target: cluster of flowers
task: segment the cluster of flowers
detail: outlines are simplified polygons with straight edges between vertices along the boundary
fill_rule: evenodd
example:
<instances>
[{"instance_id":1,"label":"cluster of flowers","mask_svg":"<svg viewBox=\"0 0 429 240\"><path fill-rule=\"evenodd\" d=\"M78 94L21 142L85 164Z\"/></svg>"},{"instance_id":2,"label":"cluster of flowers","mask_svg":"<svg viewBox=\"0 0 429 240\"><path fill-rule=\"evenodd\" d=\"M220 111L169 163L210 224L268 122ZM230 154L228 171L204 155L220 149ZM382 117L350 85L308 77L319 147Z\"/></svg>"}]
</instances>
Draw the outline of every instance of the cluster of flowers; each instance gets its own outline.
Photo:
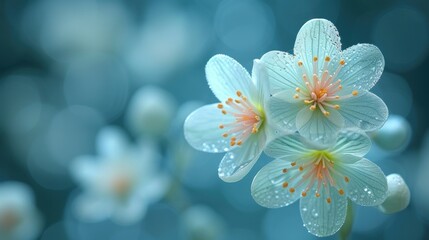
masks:
<instances>
[{"instance_id":1,"label":"cluster of flowers","mask_svg":"<svg viewBox=\"0 0 429 240\"><path fill-rule=\"evenodd\" d=\"M212 153L226 152L218 169L219 177L226 182L235 182L240 180L251 170L263 151L275 159L262 168L255 176L251 188L252 195L256 202L264 207L275 208L290 205L300 198L300 210L304 225L309 232L317 236L328 236L337 232L346 220L348 199L359 205L368 206L377 206L384 203L389 194L387 178L378 166L364 157L369 151L372 142L366 133L380 129L388 117L388 108L381 99L369 91L376 83L382 74L384 66L384 57L377 47L370 44L358 44L341 51L340 37L336 28L330 21L322 19L313 19L304 24L298 33L294 48L294 54L278 51L270 51L254 62L251 76L236 60L224 55L216 55L209 60L206 67L206 74L209 86L220 102L199 108L189 115L184 126L186 140L196 149Z\"/></svg>"}]
</instances>

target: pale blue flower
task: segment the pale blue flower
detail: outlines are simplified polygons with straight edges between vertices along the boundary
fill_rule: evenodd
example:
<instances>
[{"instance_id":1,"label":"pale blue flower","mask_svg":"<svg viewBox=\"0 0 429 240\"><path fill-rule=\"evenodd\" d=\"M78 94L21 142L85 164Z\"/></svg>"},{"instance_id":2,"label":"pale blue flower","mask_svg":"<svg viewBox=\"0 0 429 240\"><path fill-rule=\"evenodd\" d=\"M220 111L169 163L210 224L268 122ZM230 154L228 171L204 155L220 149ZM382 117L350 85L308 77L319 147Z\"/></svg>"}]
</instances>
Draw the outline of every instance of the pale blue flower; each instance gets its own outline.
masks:
<instances>
[{"instance_id":1,"label":"pale blue flower","mask_svg":"<svg viewBox=\"0 0 429 240\"><path fill-rule=\"evenodd\" d=\"M267 120L265 116L265 106L266 100L269 96L265 85L267 80L264 70L259 61L255 59L252 76L237 62L233 59L224 55L216 55L208 61L206 68L206 74L209 86L221 103L206 105L192 112L185 121L184 128L185 137L191 146L202 151L214 153L218 153L227 152L220 164L218 171L219 177L226 182L233 182L238 181L245 176L256 162L263 150L267 137Z\"/></svg>"},{"instance_id":2,"label":"pale blue flower","mask_svg":"<svg viewBox=\"0 0 429 240\"><path fill-rule=\"evenodd\" d=\"M371 131L380 128L386 120L388 115L388 109L381 99L368 91L375 85L382 73L384 66L384 59L382 54L376 46L369 44L358 44L341 51L341 45L338 31L330 21L323 19L313 19L304 24L298 33L294 48L294 55L279 51L272 51L265 54L260 60L265 63L270 81L270 93L274 95L270 102L267 114L273 122L285 128L293 131L298 130L300 134L309 139L326 143L334 140L337 132L343 128L356 128L366 131Z\"/></svg>"},{"instance_id":3,"label":"pale blue flower","mask_svg":"<svg viewBox=\"0 0 429 240\"><path fill-rule=\"evenodd\" d=\"M117 223L124 224L129 224L137 222L143 218L149 205L162 197L166 191L168 186L168 179L159 171L158 166L159 155L152 145L148 143L142 143L136 146L129 145L124 135L119 128L109 127L102 130L97 141L99 156L83 156L76 159L73 163L71 169L72 175L77 182L82 188L83 192L75 201L75 209L78 216L83 220L95 222L110 219Z\"/></svg>"},{"instance_id":4,"label":"pale blue flower","mask_svg":"<svg viewBox=\"0 0 429 240\"><path fill-rule=\"evenodd\" d=\"M29 240L36 239L42 229L42 218L40 213L35 206L33 193L29 187L19 182L6 182L1 184L0 185L0 239L5 240Z\"/></svg>"},{"instance_id":5,"label":"pale blue flower","mask_svg":"<svg viewBox=\"0 0 429 240\"><path fill-rule=\"evenodd\" d=\"M251 189L252 195L256 202L264 207L273 208L287 206L301 198L300 203L301 216L306 227L310 233L319 236L327 236L336 233L345 221L347 205L347 198L360 205L367 206L375 206L381 204L386 197L387 191L386 177L377 165L363 157L369 150L371 141L365 134L347 131L340 131L334 144L328 147L321 147L315 145L296 133L283 136L269 143L266 149L267 154L276 158L260 170L254 178Z\"/></svg>"}]
</instances>

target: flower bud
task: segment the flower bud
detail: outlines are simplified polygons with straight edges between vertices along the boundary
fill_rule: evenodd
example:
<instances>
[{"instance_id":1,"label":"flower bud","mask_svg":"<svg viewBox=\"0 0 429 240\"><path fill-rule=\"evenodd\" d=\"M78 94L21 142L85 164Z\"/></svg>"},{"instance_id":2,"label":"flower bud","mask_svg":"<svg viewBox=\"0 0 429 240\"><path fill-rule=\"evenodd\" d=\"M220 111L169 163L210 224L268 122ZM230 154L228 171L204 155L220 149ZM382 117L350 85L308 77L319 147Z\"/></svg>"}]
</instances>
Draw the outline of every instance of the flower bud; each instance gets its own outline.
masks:
<instances>
[{"instance_id":1,"label":"flower bud","mask_svg":"<svg viewBox=\"0 0 429 240\"><path fill-rule=\"evenodd\" d=\"M407 185L402 177L398 174L391 174L386 177L388 185L388 191L386 200L380 205L378 207L379 210L386 214L390 214L395 213L401 211L407 207L410 201L410 191Z\"/></svg>"}]
</instances>

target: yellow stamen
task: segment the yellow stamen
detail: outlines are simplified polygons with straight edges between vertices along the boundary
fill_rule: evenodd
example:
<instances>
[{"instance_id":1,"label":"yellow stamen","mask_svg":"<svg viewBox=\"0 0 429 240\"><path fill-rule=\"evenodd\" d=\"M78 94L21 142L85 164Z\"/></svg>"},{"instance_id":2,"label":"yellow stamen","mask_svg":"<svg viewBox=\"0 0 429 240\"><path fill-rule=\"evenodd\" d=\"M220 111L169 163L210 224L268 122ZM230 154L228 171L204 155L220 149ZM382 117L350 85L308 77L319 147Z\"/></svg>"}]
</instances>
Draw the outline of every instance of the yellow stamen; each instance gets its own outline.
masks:
<instances>
[{"instance_id":1,"label":"yellow stamen","mask_svg":"<svg viewBox=\"0 0 429 240\"><path fill-rule=\"evenodd\" d=\"M344 193L344 190L342 189L341 189L337 192L341 195L345 194Z\"/></svg>"},{"instance_id":2,"label":"yellow stamen","mask_svg":"<svg viewBox=\"0 0 429 240\"><path fill-rule=\"evenodd\" d=\"M357 96L358 95L358 91L357 90L353 90L352 93L353 96Z\"/></svg>"},{"instance_id":3,"label":"yellow stamen","mask_svg":"<svg viewBox=\"0 0 429 240\"><path fill-rule=\"evenodd\" d=\"M331 202L331 198L328 197L326 200L329 205Z\"/></svg>"},{"instance_id":4,"label":"yellow stamen","mask_svg":"<svg viewBox=\"0 0 429 240\"><path fill-rule=\"evenodd\" d=\"M329 56L326 56L325 59L326 62L329 62L331 60Z\"/></svg>"},{"instance_id":5,"label":"yellow stamen","mask_svg":"<svg viewBox=\"0 0 429 240\"><path fill-rule=\"evenodd\" d=\"M320 194L316 192L315 196L318 198L319 196L320 198Z\"/></svg>"},{"instance_id":6,"label":"yellow stamen","mask_svg":"<svg viewBox=\"0 0 429 240\"><path fill-rule=\"evenodd\" d=\"M314 62L318 61L318 57L316 56L314 56L313 59Z\"/></svg>"},{"instance_id":7,"label":"yellow stamen","mask_svg":"<svg viewBox=\"0 0 429 240\"><path fill-rule=\"evenodd\" d=\"M243 94L239 91L236 92L236 93L238 97L241 97L242 95Z\"/></svg>"},{"instance_id":8,"label":"yellow stamen","mask_svg":"<svg viewBox=\"0 0 429 240\"><path fill-rule=\"evenodd\" d=\"M341 65L345 65L345 60L343 59L341 59L339 63Z\"/></svg>"},{"instance_id":9,"label":"yellow stamen","mask_svg":"<svg viewBox=\"0 0 429 240\"><path fill-rule=\"evenodd\" d=\"M226 110L222 110L222 114L226 115L227 114Z\"/></svg>"},{"instance_id":10,"label":"yellow stamen","mask_svg":"<svg viewBox=\"0 0 429 240\"><path fill-rule=\"evenodd\" d=\"M293 192L294 194L295 190L294 188L290 188L289 190L292 194Z\"/></svg>"},{"instance_id":11,"label":"yellow stamen","mask_svg":"<svg viewBox=\"0 0 429 240\"><path fill-rule=\"evenodd\" d=\"M282 185L283 188L287 188L288 186L288 182L284 182Z\"/></svg>"},{"instance_id":12,"label":"yellow stamen","mask_svg":"<svg viewBox=\"0 0 429 240\"><path fill-rule=\"evenodd\" d=\"M224 128L224 125L220 124L222 125L219 125L219 128L222 129Z\"/></svg>"},{"instance_id":13,"label":"yellow stamen","mask_svg":"<svg viewBox=\"0 0 429 240\"><path fill-rule=\"evenodd\" d=\"M302 197L306 197L307 195L307 193L305 191L301 193Z\"/></svg>"},{"instance_id":14,"label":"yellow stamen","mask_svg":"<svg viewBox=\"0 0 429 240\"><path fill-rule=\"evenodd\" d=\"M220 103L216 106L220 109L224 108L223 107L223 104Z\"/></svg>"}]
</instances>

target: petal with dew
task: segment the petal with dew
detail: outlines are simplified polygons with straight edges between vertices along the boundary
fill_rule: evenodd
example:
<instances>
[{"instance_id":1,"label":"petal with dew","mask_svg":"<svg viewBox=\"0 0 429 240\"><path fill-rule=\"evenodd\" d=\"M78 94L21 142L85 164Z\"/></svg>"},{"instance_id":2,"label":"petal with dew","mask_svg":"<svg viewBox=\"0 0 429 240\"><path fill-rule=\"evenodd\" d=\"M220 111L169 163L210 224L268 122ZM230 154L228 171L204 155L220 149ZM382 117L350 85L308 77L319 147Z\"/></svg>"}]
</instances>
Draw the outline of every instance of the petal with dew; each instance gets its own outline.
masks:
<instances>
[{"instance_id":1,"label":"petal with dew","mask_svg":"<svg viewBox=\"0 0 429 240\"><path fill-rule=\"evenodd\" d=\"M342 53L342 56L346 63L341 70L338 75L338 79L341 79L343 88L342 92L351 92L354 90L364 90L362 91L370 90L376 83L380 78L384 68L385 63L384 58L380 50L376 46L369 44L358 44L344 50Z\"/></svg>"},{"instance_id":2,"label":"petal with dew","mask_svg":"<svg viewBox=\"0 0 429 240\"><path fill-rule=\"evenodd\" d=\"M365 206L375 206L381 204L385 199L387 195L387 183L386 178L384 174L380 168L374 163L364 158L352 164L338 164L335 169L338 172L347 177L349 181L344 185L346 193L351 200L360 205Z\"/></svg>"},{"instance_id":3,"label":"petal with dew","mask_svg":"<svg viewBox=\"0 0 429 240\"><path fill-rule=\"evenodd\" d=\"M338 110L345 119L345 127L358 128L364 131L371 131L376 130L383 126L388 117L388 109L384 102L380 98L374 94L369 92L363 92L362 94L355 97L348 98L341 101L341 108Z\"/></svg>"},{"instance_id":4,"label":"petal with dew","mask_svg":"<svg viewBox=\"0 0 429 240\"><path fill-rule=\"evenodd\" d=\"M273 94L289 88L295 89L297 87L305 88L304 82L300 79L301 71L298 67L297 62L294 56L288 53L279 51L270 51L262 56L261 60L265 65L267 69L267 73L270 81L270 93Z\"/></svg>"},{"instance_id":5,"label":"petal with dew","mask_svg":"<svg viewBox=\"0 0 429 240\"><path fill-rule=\"evenodd\" d=\"M232 58L225 55L218 54L212 57L208 62L205 69L207 79L209 86L214 94L221 102L226 100L229 98L236 96L237 91L240 91L246 97L250 98L256 94L254 94L256 90L251 78L249 74L244 67L241 66L237 61Z\"/></svg>"},{"instance_id":6,"label":"petal with dew","mask_svg":"<svg viewBox=\"0 0 429 240\"><path fill-rule=\"evenodd\" d=\"M253 180L251 187L251 192L253 199L260 205L269 208L277 208L287 206L291 204L301 197L301 193L305 188L307 184L298 184L300 179L292 176L297 175L298 168L291 168L291 163L297 160L291 157L292 158L286 160L282 159L276 159L264 166L256 175Z\"/></svg>"},{"instance_id":7,"label":"petal with dew","mask_svg":"<svg viewBox=\"0 0 429 240\"><path fill-rule=\"evenodd\" d=\"M371 145L371 140L364 132L346 131L339 132L337 140L335 144L331 149L332 153L350 154L362 157L369 152Z\"/></svg>"},{"instance_id":8,"label":"petal with dew","mask_svg":"<svg viewBox=\"0 0 429 240\"><path fill-rule=\"evenodd\" d=\"M304 24L298 32L294 48L294 53L300 61L302 61L307 69L307 73L313 73L313 58L316 57L322 59L314 63L317 64L315 69L323 69L324 59L326 56L336 60L339 56L341 51L341 44L339 34L333 23L325 19L312 19ZM329 72L334 72L336 67L334 64L330 64Z\"/></svg>"},{"instance_id":9,"label":"petal with dew","mask_svg":"<svg viewBox=\"0 0 429 240\"><path fill-rule=\"evenodd\" d=\"M236 182L240 180L245 177L259 158L262 152L265 145L265 135L262 131L259 134L250 136L241 146L237 147L233 150L226 153L219 166L218 174L221 179L226 182Z\"/></svg>"},{"instance_id":10,"label":"petal with dew","mask_svg":"<svg viewBox=\"0 0 429 240\"><path fill-rule=\"evenodd\" d=\"M184 126L184 131L185 137L189 144L198 150L217 153L218 152L225 152L231 150L230 141L222 136L225 132L225 130L219 128L219 125L229 122L236 121L232 115L228 114L225 115L221 113L220 109L218 109L217 104L212 104L210 105L206 105L196 110L189 115L185 121Z\"/></svg>"},{"instance_id":11,"label":"petal with dew","mask_svg":"<svg viewBox=\"0 0 429 240\"><path fill-rule=\"evenodd\" d=\"M325 116L321 111L317 109L313 111L306 107L300 111L297 115L296 120L296 125L299 133L308 139L312 141L322 144L328 144L332 143L335 139L338 132L344 125L344 119L339 112L335 110L330 112L330 116Z\"/></svg>"},{"instance_id":12,"label":"petal with dew","mask_svg":"<svg viewBox=\"0 0 429 240\"><path fill-rule=\"evenodd\" d=\"M256 85L257 94L254 100L252 101L256 104L265 103L265 99L267 99L270 97L269 86L269 79L267 74L267 70L265 64L259 60L255 59L254 62L252 72L252 79L254 82L255 87ZM263 108L266 106L259 106Z\"/></svg>"},{"instance_id":13,"label":"petal with dew","mask_svg":"<svg viewBox=\"0 0 429 240\"><path fill-rule=\"evenodd\" d=\"M329 236L335 234L341 227L344 223L347 211L347 196L338 194L335 188L331 187L329 189L321 188L318 197L315 196L316 192L316 187L305 197L301 198L300 203L300 208L301 216L305 226L309 232L319 237Z\"/></svg>"},{"instance_id":14,"label":"petal with dew","mask_svg":"<svg viewBox=\"0 0 429 240\"><path fill-rule=\"evenodd\" d=\"M267 115L272 123L284 129L292 131L296 131L297 127L296 126L296 121L297 115L305 106L303 102L299 100L293 99L293 95L290 90L286 90L274 95L268 100L268 104Z\"/></svg>"}]
</instances>

